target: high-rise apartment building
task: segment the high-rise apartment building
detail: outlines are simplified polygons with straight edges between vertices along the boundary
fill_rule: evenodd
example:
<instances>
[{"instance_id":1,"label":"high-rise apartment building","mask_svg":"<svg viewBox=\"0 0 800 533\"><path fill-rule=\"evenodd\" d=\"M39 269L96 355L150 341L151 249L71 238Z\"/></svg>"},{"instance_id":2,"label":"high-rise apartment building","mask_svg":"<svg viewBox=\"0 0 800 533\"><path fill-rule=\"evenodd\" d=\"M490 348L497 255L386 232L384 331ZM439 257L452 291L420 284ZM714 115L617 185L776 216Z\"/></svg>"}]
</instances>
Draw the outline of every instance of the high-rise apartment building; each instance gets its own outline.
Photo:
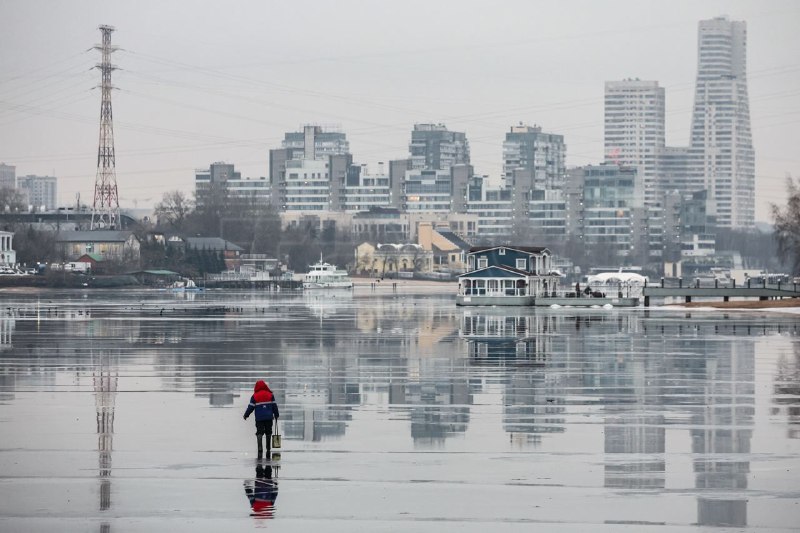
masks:
<instances>
[{"instance_id":1,"label":"high-rise apartment building","mask_svg":"<svg viewBox=\"0 0 800 533\"><path fill-rule=\"evenodd\" d=\"M542 239L547 242L565 239L567 235L567 210L566 197L562 188L553 190L539 190L533 191L529 209L529 214L531 233L536 239Z\"/></svg>"},{"instance_id":2,"label":"high-rise apartment building","mask_svg":"<svg viewBox=\"0 0 800 533\"><path fill-rule=\"evenodd\" d=\"M383 163L380 162L377 173L371 173L366 165L351 165L348 170L344 196L341 205L341 209L346 212L360 212L378 208L392 208L391 199L390 176L386 173Z\"/></svg>"},{"instance_id":3,"label":"high-rise apartment building","mask_svg":"<svg viewBox=\"0 0 800 533\"><path fill-rule=\"evenodd\" d=\"M17 178L17 190L25 196L25 202L37 210L51 210L57 208L57 178L49 176L43 176L28 175Z\"/></svg>"},{"instance_id":4,"label":"high-rise apartment building","mask_svg":"<svg viewBox=\"0 0 800 533\"><path fill-rule=\"evenodd\" d=\"M329 130L324 130L321 126L313 125L305 125L302 131L285 133L281 148L289 150L291 159L323 159L331 155L342 155L350 152L349 142L344 132Z\"/></svg>"},{"instance_id":5,"label":"high-rise apartment building","mask_svg":"<svg viewBox=\"0 0 800 533\"><path fill-rule=\"evenodd\" d=\"M0 163L0 189L5 188L16 188L16 167L12 165L8 165L4 163Z\"/></svg>"},{"instance_id":6,"label":"high-rise apartment building","mask_svg":"<svg viewBox=\"0 0 800 533\"><path fill-rule=\"evenodd\" d=\"M746 22L732 21L725 16L712 19L700 21L698 31L698 64L690 143L690 152L697 176L704 181L704 189L709 190L709 198L715 205L717 226L743 229L755 227L755 180L754 153L751 134L746 74Z\"/></svg>"},{"instance_id":7,"label":"high-rise apartment building","mask_svg":"<svg viewBox=\"0 0 800 533\"><path fill-rule=\"evenodd\" d=\"M406 172L404 183L404 199L403 210L410 212L450 212L453 195L453 186L450 170L413 169Z\"/></svg>"},{"instance_id":8,"label":"high-rise apartment building","mask_svg":"<svg viewBox=\"0 0 800 533\"><path fill-rule=\"evenodd\" d=\"M658 181L657 188L660 194L678 191L682 193L694 192L705 189L704 181L697 179L696 165L693 166L689 147L684 147L664 146L658 154Z\"/></svg>"},{"instance_id":9,"label":"high-rise apartment building","mask_svg":"<svg viewBox=\"0 0 800 533\"><path fill-rule=\"evenodd\" d=\"M469 145L465 133L449 131L444 124L415 124L412 134L409 150L412 169L439 170L448 170L454 165L470 163Z\"/></svg>"},{"instance_id":10,"label":"high-rise apartment building","mask_svg":"<svg viewBox=\"0 0 800 533\"><path fill-rule=\"evenodd\" d=\"M664 88L660 87L657 81L647 81L635 79L605 82L604 125L604 143L605 159L613 164L636 168L645 204L650 205L656 200L658 185L658 158L665 144L665 95Z\"/></svg>"},{"instance_id":11,"label":"high-rise apartment building","mask_svg":"<svg viewBox=\"0 0 800 533\"><path fill-rule=\"evenodd\" d=\"M608 162L600 165L590 165L569 170L566 191L568 201L566 222L568 233L577 237L585 246L594 246L593 252L597 253L603 251L617 258L634 256L642 240L640 224L644 209L637 191L637 170L632 167L622 167Z\"/></svg>"},{"instance_id":12,"label":"high-rise apartment building","mask_svg":"<svg viewBox=\"0 0 800 533\"><path fill-rule=\"evenodd\" d=\"M566 148L563 135L559 135L542 132L542 128L538 126L528 126L521 123L517 126L512 126L506 134L503 146L503 179L506 187L513 189L517 184L515 180L515 171L521 169L529 171L532 188L539 190L549 190L563 188L566 173L565 164Z\"/></svg>"},{"instance_id":13,"label":"high-rise apartment building","mask_svg":"<svg viewBox=\"0 0 800 533\"><path fill-rule=\"evenodd\" d=\"M530 227L535 191L552 191L563 190L566 173L565 164L566 147L562 135L543 133L540 126L528 126L521 123L516 126L512 126L506 134L503 146L503 177L504 187L510 192L512 204L512 220L517 232L523 231ZM540 205L535 209L540 210L542 206Z\"/></svg>"},{"instance_id":14,"label":"high-rise apartment building","mask_svg":"<svg viewBox=\"0 0 800 533\"><path fill-rule=\"evenodd\" d=\"M210 164L208 169L196 169L195 174L195 195L198 206L203 207L212 198L219 200L224 198L227 205L233 209L252 209L261 208L269 204L270 189L268 180L264 177L254 178L242 177L240 172L235 170L234 164L222 162L217 162Z\"/></svg>"},{"instance_id":15,"label":"high-rise apartment building","mask_svg":"<svg viewBox=\"0 0 800 533\"><path fill-rule=\"evenodd\" d=\"M280 149L270 150L270 197L273 207L282 211L336 211L342 208L349 169L352 164L352 157L349 153L349 144L345 133L336 131L325 131L319 126L304 126L303 132L287 132Z\"/></svg>"},{"instance_id":16,"label":"high-rise apartment building","mask_svg":"<svg viewBox=\"0 0 800 533\"><path fill-rule=\"evenodd\" d=\"M478 185L479 198L473 197L470 191L469 212L478 216L478 235L482 238L491 240L508 239L513 230L513 219L511 195L511 190L504 188L487 188L485 183ZM472 183L470 189L475 188ZM482 181L486 181L486 177Z\"/></svg>"}]
</instances>

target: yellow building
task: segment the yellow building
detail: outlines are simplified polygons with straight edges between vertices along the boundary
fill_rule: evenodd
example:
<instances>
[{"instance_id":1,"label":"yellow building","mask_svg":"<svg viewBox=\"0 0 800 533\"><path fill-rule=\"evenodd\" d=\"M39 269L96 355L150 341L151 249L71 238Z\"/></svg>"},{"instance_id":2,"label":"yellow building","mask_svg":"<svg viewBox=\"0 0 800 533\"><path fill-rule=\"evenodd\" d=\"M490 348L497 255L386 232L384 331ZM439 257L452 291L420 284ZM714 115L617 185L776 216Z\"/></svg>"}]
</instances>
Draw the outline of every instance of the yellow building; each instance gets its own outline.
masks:
<instances>
[{"instance_id":1,"label":"yellow building","mask_svg":"<svg viewBox=\"0 0 800 533\"><path fill-rule=\"evenodd\" d=\"M418 243L424 250L429 251L433 254L433 271L438 272L463 273L467 271L466 254L471 246L447 227L435 227L433 222L420 222L418 226Z\"/></svg>"},{"instance_id":2,"label":"yellow building","mask_svg":"<svg viewBox=\"0 0 800 533\"><path fill-rule=\"evenodd\" d=\"M355 274L381 277L390 274L421 272L426 273L433 272L433 252L426 250L419 244L379 244L375 245L365 242L358 246L355 251Z\"/></svg>"}]
</instances>

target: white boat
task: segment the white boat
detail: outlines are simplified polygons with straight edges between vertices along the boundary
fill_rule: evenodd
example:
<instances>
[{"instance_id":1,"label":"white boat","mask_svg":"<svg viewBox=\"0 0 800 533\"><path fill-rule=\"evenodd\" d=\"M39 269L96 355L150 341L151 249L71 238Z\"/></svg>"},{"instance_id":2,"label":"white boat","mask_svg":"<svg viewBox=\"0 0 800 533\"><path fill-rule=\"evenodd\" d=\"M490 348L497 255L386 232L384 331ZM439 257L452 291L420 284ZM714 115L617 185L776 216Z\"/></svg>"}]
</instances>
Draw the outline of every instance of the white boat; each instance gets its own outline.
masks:
<instances>
[{"instance_id":1,"label":"white boat","mask_svg":"<svg viewBox=\"0 0 800 533\"><path fill-rule=\"evenodd\" d=\"M340 270L334 265L320 261L310 267L309 272L305 274L303 281L303 289L351 289L353 284L346 271Z\"/></svg>"},{"instance_id":2,"label":"white boat","mask_svg":"<svg viewBox=\"0 0 800 533\"><path fill-rule=\"evenodd\" d=\"M171 291L176 292L190 292L201 291L203 287L198 287L193 280L186 278L176 281L169 287Z\"/></svg>"}]
</instances>

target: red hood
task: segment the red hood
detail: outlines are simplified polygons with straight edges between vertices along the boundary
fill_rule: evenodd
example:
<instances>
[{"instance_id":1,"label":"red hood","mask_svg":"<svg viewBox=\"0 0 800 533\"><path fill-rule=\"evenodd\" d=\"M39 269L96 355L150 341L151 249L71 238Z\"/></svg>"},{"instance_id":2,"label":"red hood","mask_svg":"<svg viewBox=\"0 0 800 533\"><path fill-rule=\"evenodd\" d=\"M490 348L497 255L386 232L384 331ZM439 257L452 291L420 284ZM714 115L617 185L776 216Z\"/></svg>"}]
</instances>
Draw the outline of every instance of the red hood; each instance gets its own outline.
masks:
<instances>
[{"instance_id":1,"label":"red hood","mask_svg":"<svg viewBox=\"0 0 800 533\"><path fill-rule=\"evenodd\" d=\"M258 392L263 390L271 393L271 391L267 385L263 380L258 380L255 385L254 390L254 392Z\"/></svg>"}]
</instances>

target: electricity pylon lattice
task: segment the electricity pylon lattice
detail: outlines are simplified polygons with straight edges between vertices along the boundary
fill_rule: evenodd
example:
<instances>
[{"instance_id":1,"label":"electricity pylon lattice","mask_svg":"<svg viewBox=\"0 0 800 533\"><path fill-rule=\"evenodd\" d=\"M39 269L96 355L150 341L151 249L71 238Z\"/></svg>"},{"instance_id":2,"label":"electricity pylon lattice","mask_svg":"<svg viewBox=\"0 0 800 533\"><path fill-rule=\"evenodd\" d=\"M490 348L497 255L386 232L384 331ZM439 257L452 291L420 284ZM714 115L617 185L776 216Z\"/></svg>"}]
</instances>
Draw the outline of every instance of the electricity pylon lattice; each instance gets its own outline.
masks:
<instances>
[{"instance_id":1,"label":"electricity pylon lattice","mask_svg":"<svg viewBox=\"0 0 800 533\"><path fill-rule=\"evenodd\" d=\"M113 88L111 81L111 73L118 68L109 62L111 54L119 48L111 45L111 34L116 28L106 25L99 26L102 36L102 43L93 47L101 52L101 62L94 67L101 71L101 100L100 123L96 178L95 182L91 229L119 229L120 222L119 201L115 170L115 153L113 131L113 118L111 98L111 92Z\"/></svg>"}]
</instances>

